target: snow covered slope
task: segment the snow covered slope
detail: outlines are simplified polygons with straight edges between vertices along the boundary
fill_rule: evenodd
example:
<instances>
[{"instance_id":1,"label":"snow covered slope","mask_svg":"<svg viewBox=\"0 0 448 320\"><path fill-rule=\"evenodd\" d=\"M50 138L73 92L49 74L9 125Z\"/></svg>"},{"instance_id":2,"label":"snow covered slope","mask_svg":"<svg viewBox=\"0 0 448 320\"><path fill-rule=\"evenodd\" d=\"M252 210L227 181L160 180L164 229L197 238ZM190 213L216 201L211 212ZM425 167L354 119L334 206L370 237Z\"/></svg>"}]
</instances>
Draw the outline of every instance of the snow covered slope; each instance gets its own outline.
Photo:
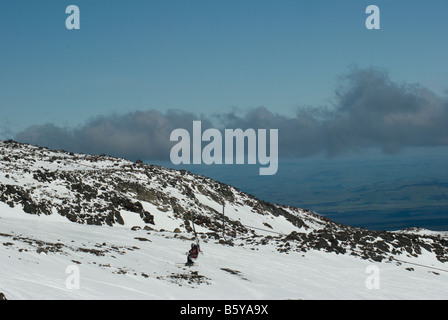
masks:
<instances>
[{"instance_id":1,"label":"snow covered slope","mask_svg":"<svg viewBox=\"0 0 448 320\"><path fill-rule=\"evenodd\" d=\"M425 232L376 232L337 224L307 210L276 205L261 201L230 186L194 174L103 156L81 155L10 142L0 142L0 291L8 299L343 299L447 299L448 241L445 234ZM184 267L185 253L195 239L192 220L203 251L193 268ZM225 222L225 232L223 236L223 218Z\"/></svg>"}]
</instances>

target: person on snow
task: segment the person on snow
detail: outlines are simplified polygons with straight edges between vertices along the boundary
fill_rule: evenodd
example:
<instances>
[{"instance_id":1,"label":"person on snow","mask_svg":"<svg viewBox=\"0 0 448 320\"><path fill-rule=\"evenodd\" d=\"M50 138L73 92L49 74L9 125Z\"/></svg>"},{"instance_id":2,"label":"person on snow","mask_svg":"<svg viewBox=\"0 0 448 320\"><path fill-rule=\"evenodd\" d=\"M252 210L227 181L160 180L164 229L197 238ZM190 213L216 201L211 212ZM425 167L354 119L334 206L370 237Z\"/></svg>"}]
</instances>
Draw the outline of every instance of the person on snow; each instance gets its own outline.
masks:
<instances>
[{"instance_id":1,"label":"person on snow","mask_svg":"<svg viewBox=\"0 0 448 320\"><path fill-rule=\"evenodd\" d=\"M187 259L187 265L191 265L194 263L193 259L197 259L199 252L201 252L201 251L198 244L192 243L191 248L188 252Z\"/></svg>"}]
</instances>

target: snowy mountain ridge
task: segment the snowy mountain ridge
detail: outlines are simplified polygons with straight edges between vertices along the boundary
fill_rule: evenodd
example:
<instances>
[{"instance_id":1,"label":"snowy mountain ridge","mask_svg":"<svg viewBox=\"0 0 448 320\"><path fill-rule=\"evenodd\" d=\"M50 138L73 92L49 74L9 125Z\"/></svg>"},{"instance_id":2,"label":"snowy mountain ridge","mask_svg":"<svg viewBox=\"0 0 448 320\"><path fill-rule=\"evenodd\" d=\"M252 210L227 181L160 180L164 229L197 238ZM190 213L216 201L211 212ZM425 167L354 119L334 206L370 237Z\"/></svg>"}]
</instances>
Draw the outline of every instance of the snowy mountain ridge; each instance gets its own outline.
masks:
<instances>
[{"instance_id":1,"label":"snowy mountain ridge","mask_svg":"<svg viewBox=\"0 0 448 320\"><path fill-rule=\"evenodd\" d=\"M0 290L8 299L59 298L103 299L116 298L163 299L206 298L231 299L239 297L243 299L370 298L405 298L415 296L408 290L414 286L416 298L422 286L433 288L427 293L429 298L446 298L446 273L448 257L448 238L446 233L412 230L393 232L372 231L338 224L307 210L267 203L228 185L181 170L174 170L112 157L76 154L7 141L0 143L0 251L1 260ZM371 265L379 266L384 290L369 290L365 284L366 277L365 268ZM204 253L192 268L184 268L185 253L195 238L195 231ZM80 289L72 290L66 283L70 265L79 271ZM423 282L411 283L416 278Z\"/></svg>"}]
</instances>

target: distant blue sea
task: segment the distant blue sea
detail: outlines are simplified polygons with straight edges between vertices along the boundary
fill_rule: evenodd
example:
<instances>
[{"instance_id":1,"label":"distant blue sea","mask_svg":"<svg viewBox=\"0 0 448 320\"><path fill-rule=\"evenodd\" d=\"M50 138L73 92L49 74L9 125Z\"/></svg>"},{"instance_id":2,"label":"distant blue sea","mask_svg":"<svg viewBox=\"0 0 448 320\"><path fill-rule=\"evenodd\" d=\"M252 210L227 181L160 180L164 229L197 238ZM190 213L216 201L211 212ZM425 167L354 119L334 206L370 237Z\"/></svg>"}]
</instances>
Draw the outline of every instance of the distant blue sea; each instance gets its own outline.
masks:
<instances>
[{"instance_id":1,"label":"distant blue sea","mask_svg":"<svg viewBox=\"0 0 448 320\"><path fill-rule=\"evenodd\" d=\"M334 221L344 224L359 227L364 227L370 230L381 230L392 231L404 229L410 227L419 227L437 231L448 231L448 205L447 207L433 208L423 208L403 210L384 210L380 212L376 210L366 210L354 213L334 212L324 212L323 214Z\"/></svg>"},{"instance_id":2,"label":"distant blue sea","mask_svg":"<svg viewBox=\"0 0 448 320\"><path fill-rule=\"evenodd\" d=\"M203 175L235 187L266 201L309 209L340 223L375 230L397 230L409 227L421 227L433 230L448 230L448 151L444 149L429 149L424 152L420 149L408 151L397 155L384 155L376 153L369 155L329 159L324 157L317 157L306 159L291 159L279 162L278 174L271 176L262 176L258 174L259 165L185 165L175 166L168 162L160 162L155 164L178 169L185 169L193 173Z\"/></svg>"}]
</instances>

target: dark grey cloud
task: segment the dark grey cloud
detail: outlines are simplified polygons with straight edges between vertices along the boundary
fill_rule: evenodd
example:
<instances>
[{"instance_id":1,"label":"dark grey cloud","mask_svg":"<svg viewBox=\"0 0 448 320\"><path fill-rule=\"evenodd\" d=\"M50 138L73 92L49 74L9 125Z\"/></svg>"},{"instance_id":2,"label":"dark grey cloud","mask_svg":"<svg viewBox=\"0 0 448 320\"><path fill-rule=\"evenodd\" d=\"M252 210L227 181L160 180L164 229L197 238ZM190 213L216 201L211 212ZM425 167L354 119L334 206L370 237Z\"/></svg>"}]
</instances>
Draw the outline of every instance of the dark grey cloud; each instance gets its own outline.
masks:
<instances>
[{"instance_id":1,"label":"dark grey cloud","mask_svg":"<svg viewBox=\"0 0 448 320\"><path fill-rule=\"evenodd\" d=\"M333 108L328 114L328 118L323 122L326 138L325 150L332 154L340 153L350 149L369 147L379 147L385 152L395 152L404 147L446 145L448 141L448 128L445 123L448 115L448 102L446 98L439 97L427 89L419 85L399 84L392 82L386 72L376 69L353 69L351 73L342 78L341 85L337 91Z\"/></svg>"},{"instance_id":2,"label":"dark grey cloud","mask_svg":"<svg viewBox=\"0 0 448 320\"><path fill-rule=\"evenodd\" d=\"M171 147L169 139L171 131L176 128L191 127L193 120L202 120L191 113L173 110L168 111L164 114L153 110L147 111L138 111L121 115L97 116L78 128L63 128L50 124L32 126L17 134L14 139L18 141L58 149L91 154L107 154L134 160L139 159L166 159L169 154ZM205 124L209 123L204 119Z\"/></svg>"},{"instance_id":3,"label":"dark grey cloud","mask_svg":"<svg viewBox=\"0 0 448 320\"><path fill-rule=\"evenodd\" d=\"M246 115L238 117L233 113L219 116L230 127L279 128L279 153L283 156L305 156L314 155L322 152L332 156L351 151L362 150L366 148L379 148L385 153L394 153L406 147L448 146L448 99L437 95L421 85L415 84L401 84L393 82L386 71L377 68L359 69L353 66L348 73L340 77L339 84L331 103L326 106L302 108L292 117L286 117L262 108L249 111Z\"/></svg>"},{"instance_id":4,"label":"dark grey cloud","mask_svg":"<svg viewBox=\"0 0 448 320\"><path fill-rule=\"evenodd\" d=\"M30 127L14 136L16 140L53 148L95 154L104 153L131 159L169 159L170 151L175 142L170 142L170 132L177 128L184 128L191 132L192 120L202 120L202 130L212 126L222 130L228 128L279 129L279 156L284 157L301 157L314 155L322 152L332 156L355 150L362 150L366 148L380 148L386 153L396 152L405 147L434 146L444 146L448 144L448 99L437 95L420 85L393 82L386 71L376 68L360 69L353 66L347 74L340 77L332 102L325 106L300 108L294 116L285 116L262 107L249 110L242 115L236 111L205 116L198 116L189 112L171 110L163 113L154 110L133 112L122 115L99 116L76 128L64 128L49 124Z\"/></svg>"}]
</instances>

